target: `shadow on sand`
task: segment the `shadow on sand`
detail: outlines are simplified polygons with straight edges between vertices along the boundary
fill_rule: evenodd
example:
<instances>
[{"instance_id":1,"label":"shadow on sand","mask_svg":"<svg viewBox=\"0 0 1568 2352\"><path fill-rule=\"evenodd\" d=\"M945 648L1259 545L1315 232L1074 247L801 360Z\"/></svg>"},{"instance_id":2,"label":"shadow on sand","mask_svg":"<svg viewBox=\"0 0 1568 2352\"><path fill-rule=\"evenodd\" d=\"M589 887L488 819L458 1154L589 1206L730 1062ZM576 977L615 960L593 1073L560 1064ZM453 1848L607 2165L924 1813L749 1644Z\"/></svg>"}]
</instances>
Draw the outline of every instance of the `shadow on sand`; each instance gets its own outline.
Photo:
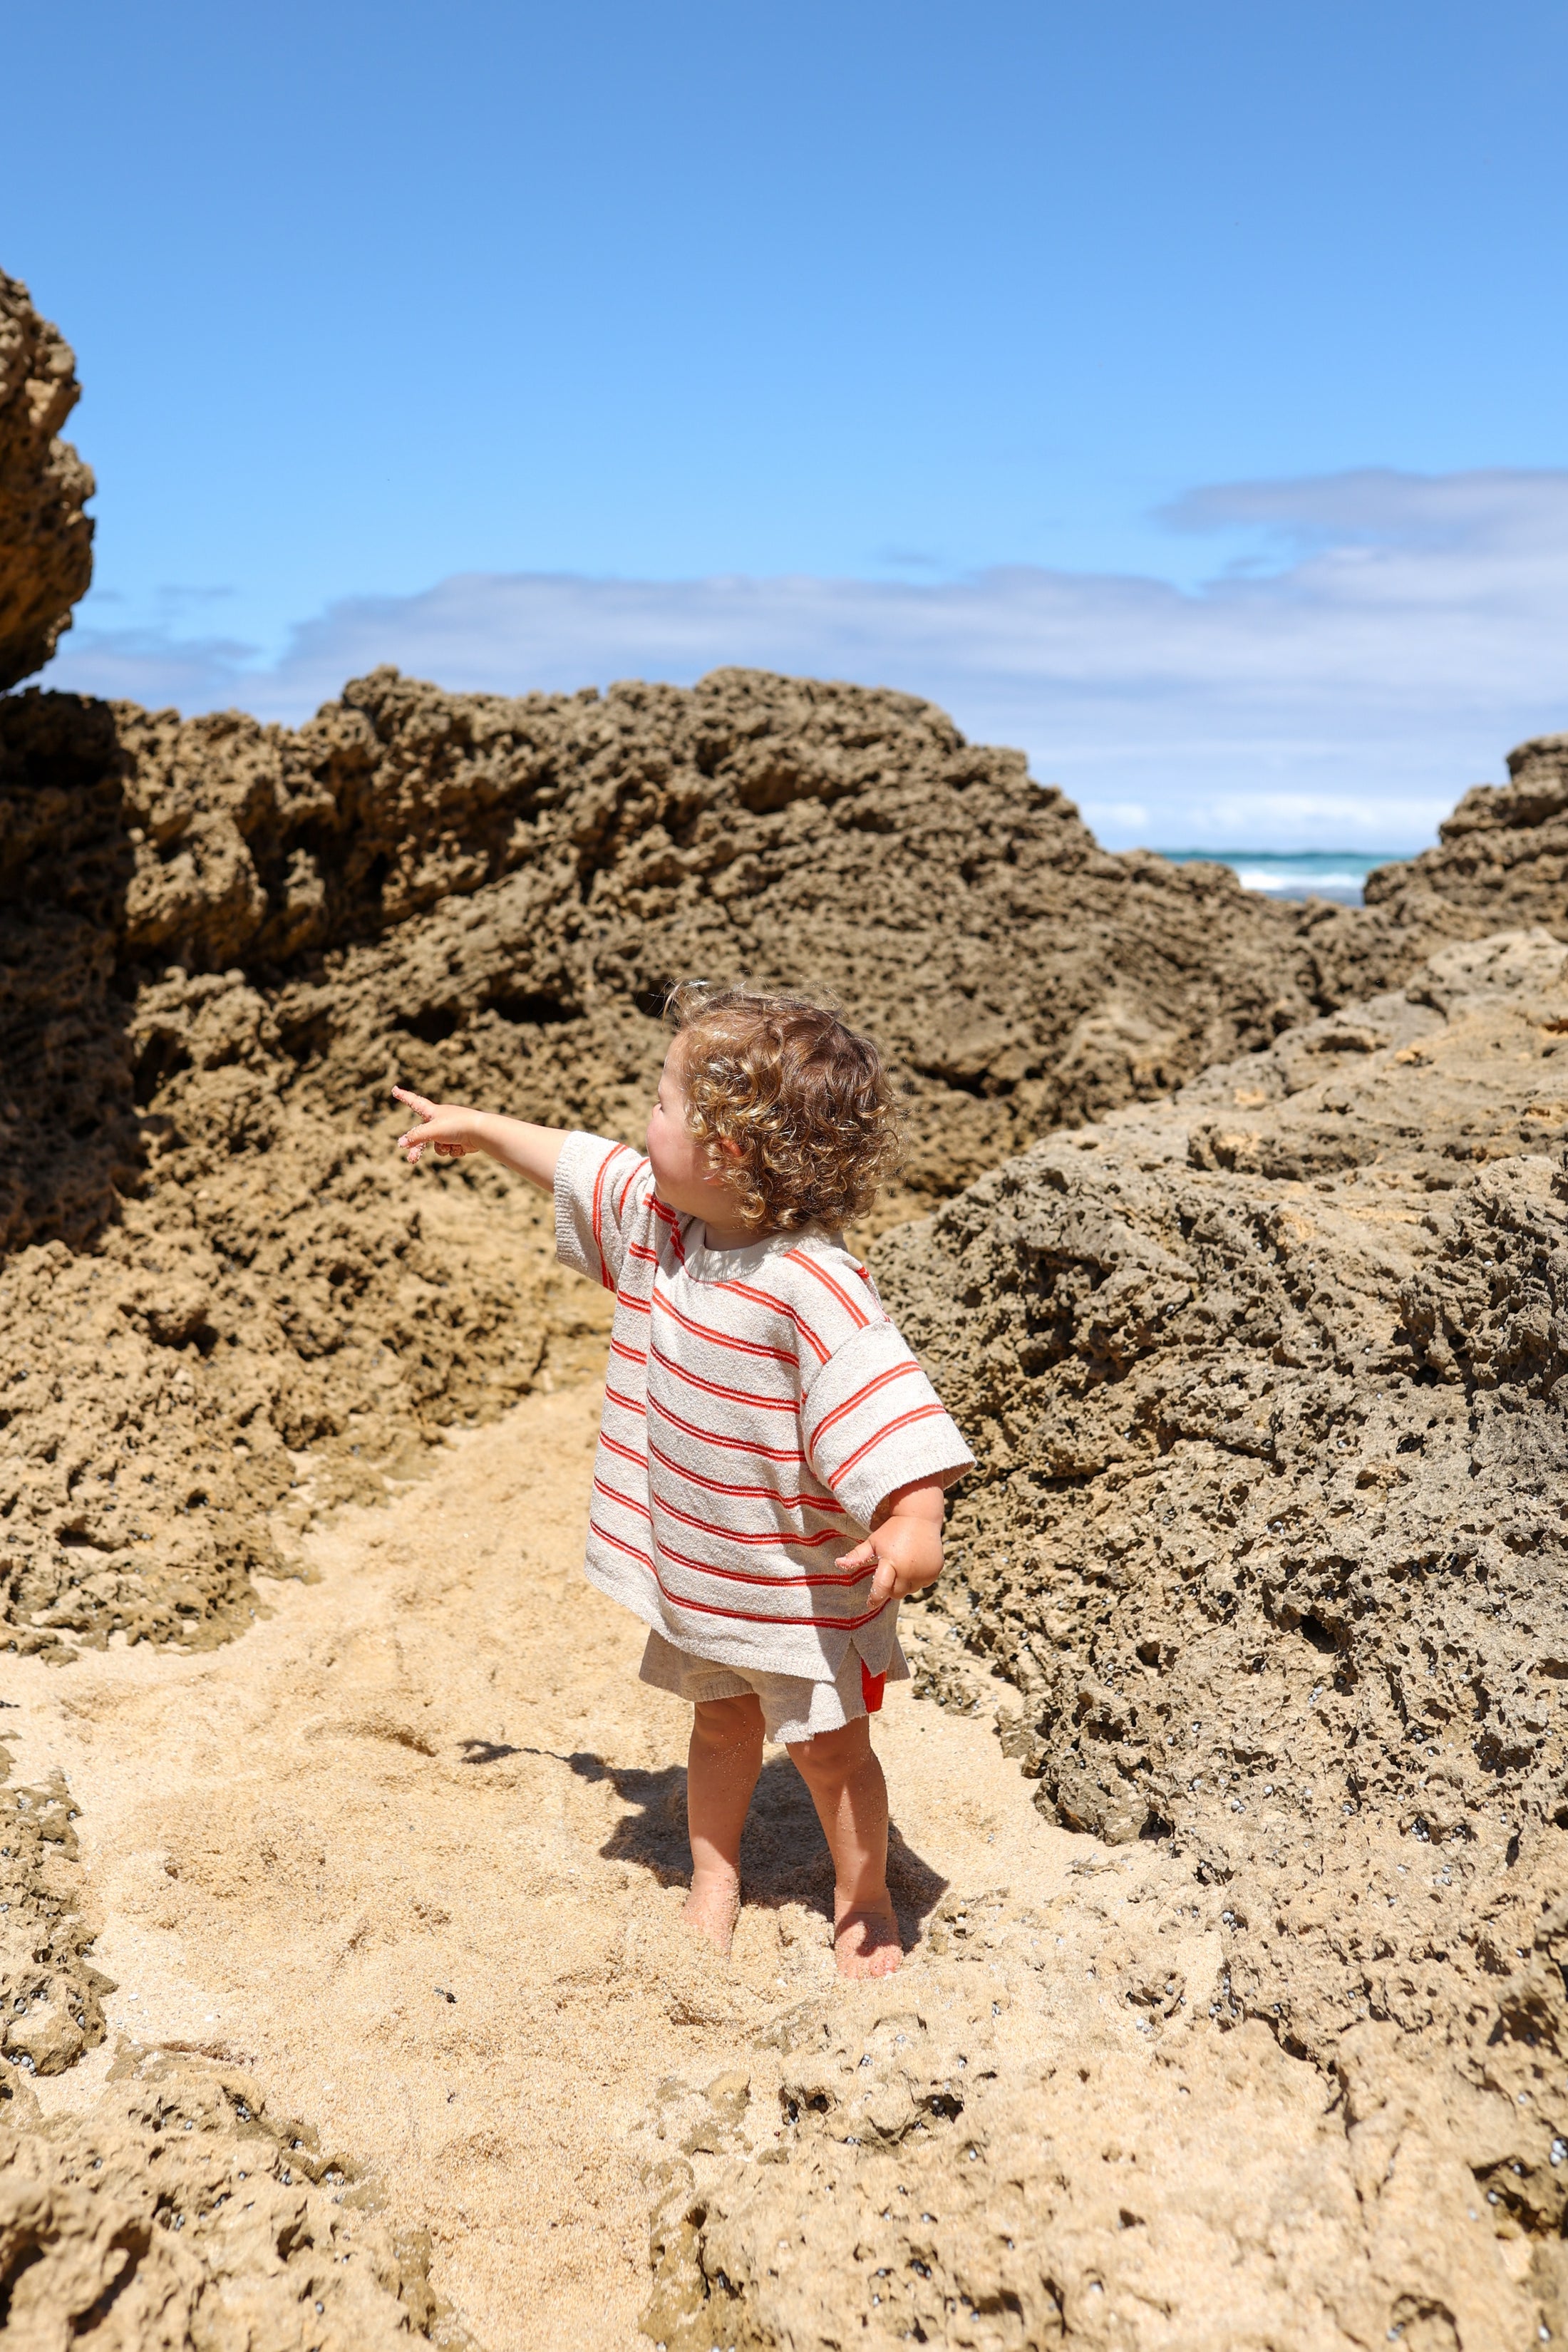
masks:
<instances>
[{"instance_id":1,"label":"shadow on sand","mask_svg":"<svg viewBox=\"0 0 1568 2352\"><path fill-rule=\"evenodd\" d=\"M791 1761L776 1755L763 1762L742 1846L743 1898L748 1905L773 1909L795 1902L831 1921L833 1882L830 1857L805 1785ZM563 1755L530 1748L518 1750L492 1741L464 1741L468 1763L484 1764L516 1752L553 1755L584 1782L608 1782L626 1810L599 1851L603 1858L645 1868L663 1885L686 1885L690 1873L686 1822L686 1770L674 1765L655 1769L614 1766L590 1751ZM910 1949L948 1883L908 1844L894 1823L889 1831L889 1881L905 1950Z\"/></svg>"}]
</instances>

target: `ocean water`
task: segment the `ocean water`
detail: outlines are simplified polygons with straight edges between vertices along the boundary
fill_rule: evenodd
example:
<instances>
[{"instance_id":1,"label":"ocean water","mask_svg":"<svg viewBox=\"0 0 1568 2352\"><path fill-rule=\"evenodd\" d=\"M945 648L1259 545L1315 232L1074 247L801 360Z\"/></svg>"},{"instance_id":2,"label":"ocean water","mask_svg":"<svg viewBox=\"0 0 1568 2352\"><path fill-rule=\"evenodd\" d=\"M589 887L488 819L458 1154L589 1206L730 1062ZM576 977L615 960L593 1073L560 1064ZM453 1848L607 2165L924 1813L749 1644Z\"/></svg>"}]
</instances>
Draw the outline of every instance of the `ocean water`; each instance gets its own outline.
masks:
<instances>
[{"instance_id":1,"label":"ocean water","mask_svg":"<svg viewBox=\"0 0 1568 2352\"><path fill-rule=\"evenodd\" d=\"M1229 865L1246 887L1282 899L1303 899L1312 895L1351 906L1362 904L1364 877L1374 868L1410 853L1334 851L1288 853L1209 849L1163 850L1159 854L1178 864L1204 860Z\"/></svg>"}]
</instances>

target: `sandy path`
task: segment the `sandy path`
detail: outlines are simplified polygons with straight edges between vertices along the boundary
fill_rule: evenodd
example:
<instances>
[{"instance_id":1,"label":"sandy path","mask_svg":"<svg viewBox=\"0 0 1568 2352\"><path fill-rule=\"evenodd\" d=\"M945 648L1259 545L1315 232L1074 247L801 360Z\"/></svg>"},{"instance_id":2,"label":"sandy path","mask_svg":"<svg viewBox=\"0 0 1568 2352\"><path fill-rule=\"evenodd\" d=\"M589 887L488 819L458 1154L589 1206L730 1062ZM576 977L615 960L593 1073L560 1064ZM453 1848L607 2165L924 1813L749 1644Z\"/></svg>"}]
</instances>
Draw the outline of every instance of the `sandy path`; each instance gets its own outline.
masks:
<instances>
[{"instance_id":1,"label":"sandy path","mask_svg":"<svg viewBox=\"0 0 1568 2352\"><path fill-rule=\"evenodd\" d=\"M319 1582L270 1588L276 1613L227 1650L190 1657L120 1648L61 1673L0 1656L0 1695L19 1705L18 1778L64 1769L79 1805L89 1903L102 1927L96 1958L121 1986L107 2004L112 2027L135 2040L244 2059L277 2103L313 2120L343 2153L378 2173L396 2217L432 2231L436 2284L491 2352L546 2346L633 2347L647 2283L645 2114L661 2079L708 2080L770 2011L832 1982L826 1853L794 1770L780 1755L765 1768L747 1855L750 1904L729 1966L693 1950L678 1925L684 1853L684 1709L636 1681L641 1629L584 1584L579 1567L598 1392L581 1389L531 1399L500 1424L460 1439L386 1509L349 1512L306 1547ZM913 1702L906 1688L890 1694L880 1736L900 1830L894 1884L911 1931L950 1880L1007 1878L1044 1895L1059 1884L1076 1843L1042 1824L987 1727ZM51 2108L85 2104L96 2094L117 2034L107 2046L39 2090Z\"/></svg>"}]
</instances>

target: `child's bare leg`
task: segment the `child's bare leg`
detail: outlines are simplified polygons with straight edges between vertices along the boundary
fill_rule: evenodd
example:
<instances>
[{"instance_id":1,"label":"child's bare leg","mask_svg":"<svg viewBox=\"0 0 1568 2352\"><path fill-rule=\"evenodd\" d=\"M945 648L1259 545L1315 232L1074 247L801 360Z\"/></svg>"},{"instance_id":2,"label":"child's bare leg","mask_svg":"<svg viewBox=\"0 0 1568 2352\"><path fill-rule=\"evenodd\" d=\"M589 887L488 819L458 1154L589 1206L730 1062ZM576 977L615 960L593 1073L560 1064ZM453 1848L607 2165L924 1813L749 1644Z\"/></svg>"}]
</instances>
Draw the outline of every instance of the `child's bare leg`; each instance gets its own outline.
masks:
<instances>
[{"instance_id":1,"label":"child's bare leg","mask_svg":"<svg viewBox=\"0 0 1568 2352\"><path fill-rule=\"evenodd\" d=\"M696 1704L689 1754L688 1813L693 1876L683 1918L721 1954L729 1952L740 1907L739 1854L742 1833L763 1760L764 1728L762 1708L754 1694Z\"/></svg>"},{"instance_id":2,"label":"child's bare leg","mask_svg":"<svg viewBox=\"0 0 1568 2352\"><path fill-rule=\"evenodd\" d=\"M839 1973L849 1978L890 1975L900 1965L901 1951L898 1927L886 1880L889 1815L886 1782L870 1741L868 1721L863 1717L843 1727L790 1747L789 1753L807 1784L832 1854L835 1869L835 1950Z\"/></svg>"}]
</instances>

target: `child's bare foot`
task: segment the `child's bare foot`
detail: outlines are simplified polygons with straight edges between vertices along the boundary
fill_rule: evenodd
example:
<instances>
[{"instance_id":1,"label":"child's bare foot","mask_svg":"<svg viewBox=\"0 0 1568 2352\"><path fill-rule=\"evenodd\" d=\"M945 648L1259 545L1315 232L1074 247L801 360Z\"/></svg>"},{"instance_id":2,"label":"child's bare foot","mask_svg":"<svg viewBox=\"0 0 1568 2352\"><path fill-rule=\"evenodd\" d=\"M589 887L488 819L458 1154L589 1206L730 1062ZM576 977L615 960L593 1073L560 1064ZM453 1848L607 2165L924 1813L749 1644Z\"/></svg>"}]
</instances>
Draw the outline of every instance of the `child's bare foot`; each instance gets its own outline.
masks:
<instances>
[{"instance_id":1,"label":"child's bare foot","mask_svg":"<svg viewBox=\"0 0 1568 2352\"><path fill-rule=\"evenodd\" d=\"M682 1916L684 1924L701 1937L721 1957L730 1953L741 1907L741 1894L738 1881L726 1878L704 1878L694 1875Z\"/></svg>"},{"instance_id":2,"label":"child's bare foot","mask_svg":"<svg viewBox=\"0 0 1568 2352\"><path fill-rule=\"evenodd\" d=\"M840 1976L855 1979L888 1977L898 1969L901 1960L901 1940L890 1897L884 1895L880 1899L836 1911L835 1944L836 1964Z\"/></svg>"}]
</instances>

